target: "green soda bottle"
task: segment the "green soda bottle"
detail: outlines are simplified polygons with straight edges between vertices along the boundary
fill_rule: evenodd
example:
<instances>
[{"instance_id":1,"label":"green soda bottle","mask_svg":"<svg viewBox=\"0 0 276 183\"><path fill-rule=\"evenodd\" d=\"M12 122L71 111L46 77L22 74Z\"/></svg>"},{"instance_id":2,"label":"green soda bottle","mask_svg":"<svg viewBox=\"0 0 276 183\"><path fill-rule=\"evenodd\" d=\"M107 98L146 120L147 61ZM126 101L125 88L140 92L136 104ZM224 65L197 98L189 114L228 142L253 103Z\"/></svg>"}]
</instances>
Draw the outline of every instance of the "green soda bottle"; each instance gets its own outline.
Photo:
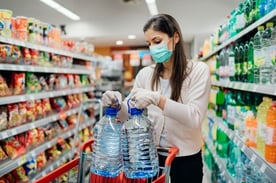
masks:
<instances>
[{"instance_id":1,"label":"green soda bottle","mask_svg":"<svg viewBox=\"0 0 276 183\"><path fill-rule=\"evenodd\" d=\"M240 53L239 46L240 45L236 44L235 49L235 81L239 81L240 79Z\"/></svg>"},{"instance_id":2,"label":"green soda bottle","mask_svg":"<svg viewBox=\"0 0 276 183\"><path fill-rule=\"evenodd\" d=\"M236 114L236 104L237 106L236 97L236 91L234 90L228 92L226 97L227 103L227 115L226 119L227 117L228 128L234 130L234 125Z\"/></svg>"},{"instance_id":3,"label":"green soda bottle","mask_svg":"<svg viewBox=\"0 0 276 183\"><path fill-rule=\"evenodd\" d=\"M251 38L248 44L247 59L247 82L252 83L254 83L254 49L253 38Z\"/></svg>"},{"instance_id":4,"label":"green soda bottle","mask_svg":"<svg viewBox=\"0 0 276 183\"><path fill-rule=\"evenodd\" d=\"M242 72L242 82L248 82L247 78L248 72L248 54L249 46L248 41L247 41L244 46L243 57Z\"/></svg>"}]
</instances>

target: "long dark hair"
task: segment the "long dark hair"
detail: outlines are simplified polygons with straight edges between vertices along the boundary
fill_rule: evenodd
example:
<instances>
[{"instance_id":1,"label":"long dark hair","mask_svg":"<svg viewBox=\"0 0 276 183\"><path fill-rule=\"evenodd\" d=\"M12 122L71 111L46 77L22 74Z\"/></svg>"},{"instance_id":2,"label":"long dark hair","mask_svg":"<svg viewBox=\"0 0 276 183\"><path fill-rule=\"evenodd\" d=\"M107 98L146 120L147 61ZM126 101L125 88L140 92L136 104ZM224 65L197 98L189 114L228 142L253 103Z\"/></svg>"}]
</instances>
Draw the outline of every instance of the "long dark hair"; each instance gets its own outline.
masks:
<instances>
[{"instance_id":1,"label":"long dark hair","mask_svg":"<svg viewBox=\"0 0 276 183\"><path fill-rule=\"evenodd\" d=\"M181 90L183 82L187 77L188 74L187 69L187 61L186 56L184 50L184 43L182 35L181 30L176 20L171 16L167 14L159 14L154 16L150 19L147 22L144 26L143 31L145 32L149 29L151 29L165 33L171 38L174 36L174 33L178 33L179 37L179 41L178 42L175 46L175 48L172 55L174 60L173 65L173 71L171 75L170 82L170 83L172 90L170 98L175 101L177 101L182 98L181 97ZM156 63L156 67L155 67L151 85L152 90L157 90L159 83L159 79L164 69L163 64L161 63Z\"/></svg>"}]
</instances>

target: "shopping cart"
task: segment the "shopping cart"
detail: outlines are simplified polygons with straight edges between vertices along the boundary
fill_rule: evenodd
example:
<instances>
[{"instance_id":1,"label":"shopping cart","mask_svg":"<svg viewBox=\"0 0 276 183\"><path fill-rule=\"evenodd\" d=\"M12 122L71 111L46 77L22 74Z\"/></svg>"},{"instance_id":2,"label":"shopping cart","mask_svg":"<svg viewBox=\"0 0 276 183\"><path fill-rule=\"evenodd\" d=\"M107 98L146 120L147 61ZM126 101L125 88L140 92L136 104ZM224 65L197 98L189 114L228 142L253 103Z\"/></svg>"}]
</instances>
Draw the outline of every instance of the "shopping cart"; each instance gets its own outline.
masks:
<instances>
[{"instance_id":1,"label":"shopping cart","mask_svg":"<svg viewBox=\"0 0 276 183\"><path fill-rule=\"evenodd\" d=\"M91 152L93 145L94 139L90 139L81 145L78 149L74 146L72 151L74 152L79 149L79 155L74 159L68 162L44 176L34 181L34 183L45 183L56 182L57 178L65 174L68 174L67 182L74 183L169 183L169 176L171 164L173 160L178 152L178 148L174 147L168 148L157 148L158 152L163 154L161 155L167 154L167 158L166 158L164 166L159 166L159 170L156 177L151 179L130 179L125 177L124 173L120 173L119 176L112 178L108 177L104 177L94 174L90 173ZM85 103L90 102L96 103L95 102L100 104L100 120L102 117L102 105L101 101L96 99L97 100L90 100ZM71 176L70 173L71 170L77 168L77 175ZM80 118L79 116L78 121L76 128L77 129L79 128L79 122ZM80 113L83 107L87 104L82 104L80 108ZM77 131L76 129L75 137L77 137ZM90 152L87 152L87 149L90 149ZM75 138L75 142L79 139Z\"/></svg>"}]
</instances>

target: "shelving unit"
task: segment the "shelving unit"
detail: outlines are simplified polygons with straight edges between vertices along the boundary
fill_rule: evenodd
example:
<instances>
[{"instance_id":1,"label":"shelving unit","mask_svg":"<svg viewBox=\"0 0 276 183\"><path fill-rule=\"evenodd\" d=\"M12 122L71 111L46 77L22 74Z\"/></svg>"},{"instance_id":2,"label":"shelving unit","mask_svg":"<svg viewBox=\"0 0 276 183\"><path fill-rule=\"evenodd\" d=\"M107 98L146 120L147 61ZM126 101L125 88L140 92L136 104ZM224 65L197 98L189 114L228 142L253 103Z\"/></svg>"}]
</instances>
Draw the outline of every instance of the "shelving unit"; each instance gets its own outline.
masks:
<instances>
[{"instance_id":1,"label":"shelving unit","mask_svg":"<svg viewBox=\"0 0 276 183\"><path fill-rule=\"evenodd\" d=\"M233 42L234 42L241 38L258 27L258 26L263 24L272 19L276 17L276 10L273 10L265 16L255 22L244 29L239 33L234 36L223 43L210 53L206 56L200 59L200 60L204 61L208 59Z\"/></svg>"},{"instance_id":2,"label":"shelving unit","mask_svg":"<svg viewBox=\"0 0 276 183\"><path fill-rule=\"evenodd\" d=\"M95 72L93 67L87 67L83 65L75 65L74 61L71 67L42 66L36 65L26 65L18 64L0 63L0 71L11 72L18 71L23 72L27 72L49 74L63 74L90 75ZM5 175L35 157L49 148L56 145L60 138L65 139L70 137L77 133L76 128L70 128L65 131L63 131L51 140L39 144L34 148L30 150L26 150L26 153L14 159L8 159L1 162L0 167L0 177ZM89 92L92 92L96 89L91 85L87 85L87 86L67 88L45 92L46 91L35 93L28 93L17 95L13 95L0 97L0 105L5 105L27 101L41 99L58 97ZM19 125L15 127L0 131L0 140L2 140L22 133L32 129L56 122L56 121L61 119L61 115L68 116L79 112L79 107L77 106L61 112L53 112L49 115L31 122ZM96 65L99 60L98 56L90 56L59 49L51 48L46 46L34 44L0 36L0 42L4 44L10 44L55 54L63 56L71 57L75 60L85 62L90 62L90 66ZM53 162L48 164L44 169L32 177L30 177L30 182L46 174L59 166L64 162L73 158L74 153L72 149L68 151L64 152L60 157ZM92 127L95 122L95 118L91 118L81 123L77 131L80 131L88 127ZM85 105L84 110L91 108L94 108L96 117L98 105L90 104L89 105Z\"/></svg>"},{"instance_id":3,"label":"shelving unit","mask_svg":"<svg viewBox=\"0 0 276 183\"><path fill-rule=\"evenodd\" d=\"M233 141L246 155L253 163L257 165L261 172L266 174L272 181L272 182L276 182L276 164L269 163L266 161L265 161L263 157L259 155L259 153L254 149L247 146L246 145L240 137L234 131L230 129L223 123L222 119L218 117L214 114L211 112L209 112L208 115L209 118L213 119L213 121L217 124L220 129L224 131L225 135L226 133L228 137L233 140Z\"/></svg>"},{"instance_id":4,"label":"shelving unit","mask_svg":"<svg viewBox=\"0 0 276 183\"><path fill-rule=\"evenodd\" d=\"M224 177L227 182L228 183L233 183L235 182L234 178L230 176L228 172L226 170L226 161L218 156L216 152L215 147L212 141L211 142L209 138L206 137L208 136L204 134L204 136L203 134L206 143L212 153L212 155L216 163L221 171L221 175Z\"/></svg>"},{"instance_id":5,"label":"shelving unit","mask_svg":"<svg viewBox=\"0 0 276 183\"><path fill-rule=\"evenodd\" d=\"M208 118L212 119L221 130L232 140L251 161L253 163L258 167L260 171L266 175L272 182L276 182L276 164L269 163L254 149L247 146L246 145L237 133L237 132L230 129L226 126L222 119L218 117L213 113L209 112L208 114ZM221 80L219 81L212 81L212 86L216 86L220 87L257 93L263 94L265 95L276 96L276 85L267 85L248 83L240 82L236 82ZM221 50L225 48L232 43L239 41L248 34L249 34L256 30L259 25L262 25L269 21L276 21L276 9L275 9L263 17L247 27L237 34L220 45L214 50L210 53L201 59L201 61L206 61L212 57L213 55L218 54ZM219 164L221 159L216 155L214 151L213 152L215 155L214 160ZM209 142L207 137L206 140L207 145L212 145L210 141ZM227 170L221 165L219 165L222 170Z\"/></svg>"}]
</instances>

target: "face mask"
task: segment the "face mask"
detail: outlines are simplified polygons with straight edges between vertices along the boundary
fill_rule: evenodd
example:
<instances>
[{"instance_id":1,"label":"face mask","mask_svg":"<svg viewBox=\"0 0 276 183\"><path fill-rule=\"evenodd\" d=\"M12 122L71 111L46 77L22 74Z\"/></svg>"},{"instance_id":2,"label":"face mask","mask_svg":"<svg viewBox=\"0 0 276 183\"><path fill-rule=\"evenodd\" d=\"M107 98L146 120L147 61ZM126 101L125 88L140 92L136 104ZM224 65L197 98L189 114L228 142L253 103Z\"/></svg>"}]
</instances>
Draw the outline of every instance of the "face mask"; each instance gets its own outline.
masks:
<instances>
[{"instance_id":1,"label":"face mask","mask_svg":"<svg viewBox=\"0 0 276 183\"><path fill-rule=\"evenodd\" d=\"M160 44L152 46L149 47L151 56L152 56L154 61L158 63L163 63L169 61L170 58L172 54L172 51L168 50L167 45L166 43L160 43Z\"/></svg>"}]
</instances>

